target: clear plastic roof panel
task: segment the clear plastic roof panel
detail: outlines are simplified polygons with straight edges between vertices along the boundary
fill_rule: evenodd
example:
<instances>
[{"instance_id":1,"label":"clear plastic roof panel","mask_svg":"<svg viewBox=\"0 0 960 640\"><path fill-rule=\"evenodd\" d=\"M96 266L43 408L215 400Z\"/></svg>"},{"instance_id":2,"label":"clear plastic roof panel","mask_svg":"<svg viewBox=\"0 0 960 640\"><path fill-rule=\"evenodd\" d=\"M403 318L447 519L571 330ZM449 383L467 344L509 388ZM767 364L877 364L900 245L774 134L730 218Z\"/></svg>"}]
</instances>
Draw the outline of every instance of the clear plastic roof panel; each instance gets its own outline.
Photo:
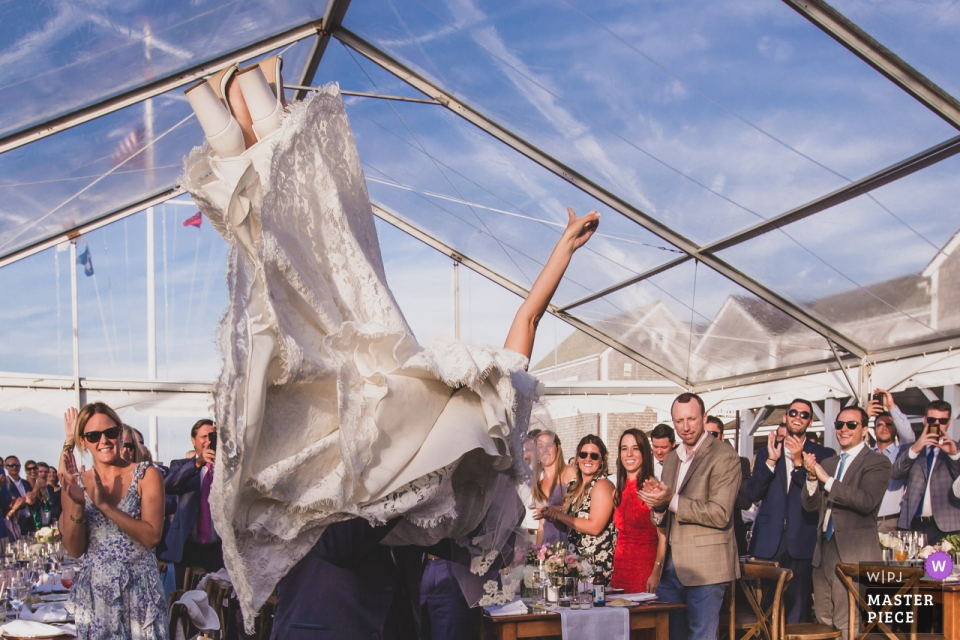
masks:
<instances>
[{"instance_id":1,"label":"clear plastic roof panel","mask_svg":"<svg viewBox=\"0 0 960 640\"><path fill-rule=\"evenodd\" d=\"M227 245L206 220L196 221L197 207L187 198L182 197L154 208L157 377L162 380L191 381L212 381L219 371L220 359L216 343L216 329L226 303L226 275ZM82 377L115 379L120 378L144 379L148 378L146 212L142 212L82 236L85 243L77 247L78 256L88 251L92 274L88 275L84 266L78 266L79 329L81 338L80 369Z\"/></svg>"},{"instance_id":2,"label":"clear plastic roof panel","mask_svg":"<svg viewBox=\"0 0 960 640\"><path fill-rule=\"evenodd\" d=\"M66 2L34 2L16 0L0 3L0 101L0 137L84 107L231 52L275 34L322 17L327 0L281 0L236 2L221 0L171 0L163 2L95 2L87 0Z\"/></svg>"},{"instance_id":3,"label":"clear plastic roof panel","mask_svg":"<svg viewBox=\"0 0 960 640\"><path fill-rule=\"evenodd\" d=\"M718 256L824 320L836 330L872 351L953 335L960 326L956 292L960 289L960 235L960 184L956 179L960 166L960 157L954 157L824 212L721 252Z\"/></svg>"},{"instance_id":4,"label":"clear plastic roof panel","mask_svg":"<svg viewBox=\"0 0 960 640\"><path fill-rule=\"evenodd\" d=\"M957 34L960 29L960 4L953 0L832 0L830 4L869 34L954 97L960 96L960 70L956 63L960 56L960 39Z\"/></svg>"},{"instance_id":5,"label":"clear plastic roof panel","mask_svg":"<svg viewBox=\"0 0 960 640\"><path fill-rule=\"evenodd\" d=\"M5 293L0 318L0 371L69 376L73 375L73 356L70 273L70 252L50 248L0 269L0 291Z\"/></svg>"},{"instance_id":6,"label":"clear plastic roof panel","mask_svg":"<svg viewBox=\"0 0 960 640\"><path fill-rule=\"evenodd\" d=\"M953 136L957 132L781 2L746 2L586 3L578 1L500 3L473 1L452 3L430 0L405 5L402 12L390 1L353 1L344 25L534 144L694 241L706 243L797 206Z\"/></svg>"},{"instance_id":7,"label":"clear plastic roof panel","mask_svg":"<svg viewBox=\"0 0 960 640\"><path fill-rule=\"evenodd\" d=\"M702 382L805 363L822 361L830 356L829 347L824 339L775 308L697 261L689 260L662 273L569 311L576 317L604 331L627 346L687 380Z\"/></svg>"},{"instance_id":8,"label":"clear plastic roof panel","mask_svg":"<svg viewBox=\"0 0 960 640\"><path fill-rule=\"evenodd\" d=\"M203 143L203 134L181 89L175 89L162 95L7 152L0 156L0 254L6 254L129 205L174 186L182 168L184 156L194 147ZM291 46L284 54L284 65L290 75L298 78L312 43L309 39Z\"/></svg>"},{"instance_id":9,"label":"clear plastic roof panel","mask_svg":"<svg viewBox=\"0 0 960 640\"><path fill-rule=\"evenodd\" d=\"M567 205L582 215L594 208L601 212L602 230L575 258L556 298L558 304L578 299L683 255L670 245L439 106L387 101L346 96L347 110L359 149L372 201L418 226L450 246L529 289L559 239L568 218Z\"/></svg>"}]
</instances>

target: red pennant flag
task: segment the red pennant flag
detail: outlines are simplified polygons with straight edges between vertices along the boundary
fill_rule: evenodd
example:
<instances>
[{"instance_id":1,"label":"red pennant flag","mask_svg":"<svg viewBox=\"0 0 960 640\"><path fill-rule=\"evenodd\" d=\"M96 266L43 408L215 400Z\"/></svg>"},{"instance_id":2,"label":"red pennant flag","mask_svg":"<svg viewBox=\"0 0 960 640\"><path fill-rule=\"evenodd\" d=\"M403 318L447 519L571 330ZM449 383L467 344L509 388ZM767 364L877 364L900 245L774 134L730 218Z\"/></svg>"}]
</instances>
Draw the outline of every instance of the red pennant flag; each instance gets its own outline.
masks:
<instances>
[{"instance_id":1,"label":"red pennant flag","mask_svg":"<svg viewBox=\"0 0 960 640\"><path fill-rule=\"evenodd\" d=\"M193 226L199 228L201 227L202 220L202 216L201 212L197 212L196 214L185 220L182 223L184 227Z\"/></svg>"}]
</instances>

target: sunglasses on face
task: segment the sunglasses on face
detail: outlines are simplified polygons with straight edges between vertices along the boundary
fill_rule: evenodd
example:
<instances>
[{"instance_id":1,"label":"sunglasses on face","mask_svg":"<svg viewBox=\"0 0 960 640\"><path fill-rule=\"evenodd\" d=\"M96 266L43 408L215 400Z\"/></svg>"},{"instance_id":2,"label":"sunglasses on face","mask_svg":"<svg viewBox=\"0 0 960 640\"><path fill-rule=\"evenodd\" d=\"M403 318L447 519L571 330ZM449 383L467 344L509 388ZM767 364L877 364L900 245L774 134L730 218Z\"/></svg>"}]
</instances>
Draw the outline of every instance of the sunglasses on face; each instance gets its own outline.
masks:
<instances>
[{"instance_id":1,"label":"sunglasses on face","mask_svg":"<svg viewBox=\"0 0 960 640\"><path fill-rule=\"evenodd\" d=\"M18 463L6 463L5 466L9 468L20 468L22 464Z\"/></svg>"},{"instance_id":2,"label":"sunglasses on face","mask_svg":"<svg viewBox=\"0 0 960 640\"><path fill-rule=\"evenodd\" d=\"M720 433L718 432L712 431L708 431L709 434L715 438L720 438Z\"/></svg>"},{"instance_id":3,"label":"sunglasses on face","mask_svg":"<svg viewBox=\"0 0 960 640\"><path fill-rule=\"evenodd\" d=\"M861 424L857 421L835 421L835 429L839 431L846 428L852 431L857 429Z\"/></svg>"},{"instance_id":4,"label":"sunglasses on face","mask_svg":"<svg viewBox=\"0 0 960 640\"><path fill-rule=\"evenodd\" d=\"M600 460L600 454L595 452L589 452L581 451L578 455L580 459L585 460L589 457L591 460L596 461Z\"/></svg>"},{"instance_id":5,"label":"sunglasses on face","mask_svg":"<svg viewBox=\"0 0 960 640\"><path fill-rule=\"evenodd\" d=\"M123 448L126 450L131 451L135 451L137 447L136 448L136 444L132 443L124 443Z\"/></svg>"},{"instance_id":6,"label":"sunglasses on face","mask_svg":"<svg viewBox=\"0 0 960 640\"><path fill-rule=\"evenodd\" d=\"M34 466L31 466L24 469L28 472L38 471L38 467Z\"/></svg>"},{"instance_id":7,"label":"sunglasses on face","mask_svg":"<svg viewBox=\"0 0 960 640\"><path fill-rule=\"evenodd\" d=\"M116 440L120 435L121 431L120 427L114 427L101 431L89 431L82 434L82 437L89 443L94 444L99 442L102 436L106 436L107 440Z\"/></svg>"},{"instance_id":8,"label":"sunglasses on face","mask_svg":"<svg viewBox=\"0 0 960 640\"><path fill-rule=\"evenodd\" d=\"M943 418L925 417L924 420L926 424L931 425L937 424L945 426L950 422L950 418Z\"/></svg>"},{"instance_id":9,"label":"sunglasses on face","mask_svg":"<svg viewBox=\"0 0 960 640\"><path fill-rule=\"evenodd\" d=\"M806 420L810 419L811 415L808 411L799 411L795 409L790 409L787 413L788 417L794 418L799 416L801 419Z\"/></svg>"}]
</instances>

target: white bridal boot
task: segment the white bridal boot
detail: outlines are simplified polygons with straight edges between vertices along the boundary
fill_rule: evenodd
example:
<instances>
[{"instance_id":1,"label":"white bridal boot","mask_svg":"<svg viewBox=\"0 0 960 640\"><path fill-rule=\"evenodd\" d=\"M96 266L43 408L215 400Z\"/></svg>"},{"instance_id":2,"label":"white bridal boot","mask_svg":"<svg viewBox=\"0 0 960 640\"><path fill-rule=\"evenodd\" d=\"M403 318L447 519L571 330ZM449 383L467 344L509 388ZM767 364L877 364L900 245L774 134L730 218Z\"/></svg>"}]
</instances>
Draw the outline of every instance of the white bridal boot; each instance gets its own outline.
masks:
<instances>
[{"instance_id":1,"label":"white bridal boot","mask_svg":"<svg viewBox=\"0 0 960 640\"><path fill-rule=\"evenodd\" d=\"M208 81L204 80L185 91L186 96L197 117L211 148L222 158L227 158L241 155L246 149L241 128Z\"/></svg>"},{"instance_id":2,"label":"white bridal boot","mask_svg":"<svg viewBox=\"0 0 960 640\"><path fill-rule=\"evenodd\" d=\"M284 106L284 96L281 77L282 57L274 56L238 73L237 79L253 123L253 127L258 139L262 139L279 128Z\"/></svg>"}]
</instances>

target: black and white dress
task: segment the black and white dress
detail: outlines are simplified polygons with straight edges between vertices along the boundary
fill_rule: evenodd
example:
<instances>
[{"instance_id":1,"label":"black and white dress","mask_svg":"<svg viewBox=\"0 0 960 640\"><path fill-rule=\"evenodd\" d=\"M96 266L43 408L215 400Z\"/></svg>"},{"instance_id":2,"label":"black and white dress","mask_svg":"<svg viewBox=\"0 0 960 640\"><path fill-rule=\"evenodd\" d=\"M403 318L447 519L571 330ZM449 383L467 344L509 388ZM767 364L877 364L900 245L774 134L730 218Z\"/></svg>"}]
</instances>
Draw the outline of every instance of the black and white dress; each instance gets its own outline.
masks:
<instances>
[{"instance_id":1,"label":"black and white dress","mask_svg":"<svg viewBox=\"0 0 960 640\"><path fill-rule=\"evenodd\" d=\"M574 546L578 555L591 559L595 570L600 571L609 585L613 570L613 561L617 535L612 512L610 518L603 530L597 535L591 535L571 529L568 538L569 543ZM585 497L576 513L568 512L568 514L580 518L589 519L591 504L591 493L596 483L601 478L597 477L592 480L585 490ZM571 490L573 482L568 485L567 492Z\"/></svg>"}]
</instances>

